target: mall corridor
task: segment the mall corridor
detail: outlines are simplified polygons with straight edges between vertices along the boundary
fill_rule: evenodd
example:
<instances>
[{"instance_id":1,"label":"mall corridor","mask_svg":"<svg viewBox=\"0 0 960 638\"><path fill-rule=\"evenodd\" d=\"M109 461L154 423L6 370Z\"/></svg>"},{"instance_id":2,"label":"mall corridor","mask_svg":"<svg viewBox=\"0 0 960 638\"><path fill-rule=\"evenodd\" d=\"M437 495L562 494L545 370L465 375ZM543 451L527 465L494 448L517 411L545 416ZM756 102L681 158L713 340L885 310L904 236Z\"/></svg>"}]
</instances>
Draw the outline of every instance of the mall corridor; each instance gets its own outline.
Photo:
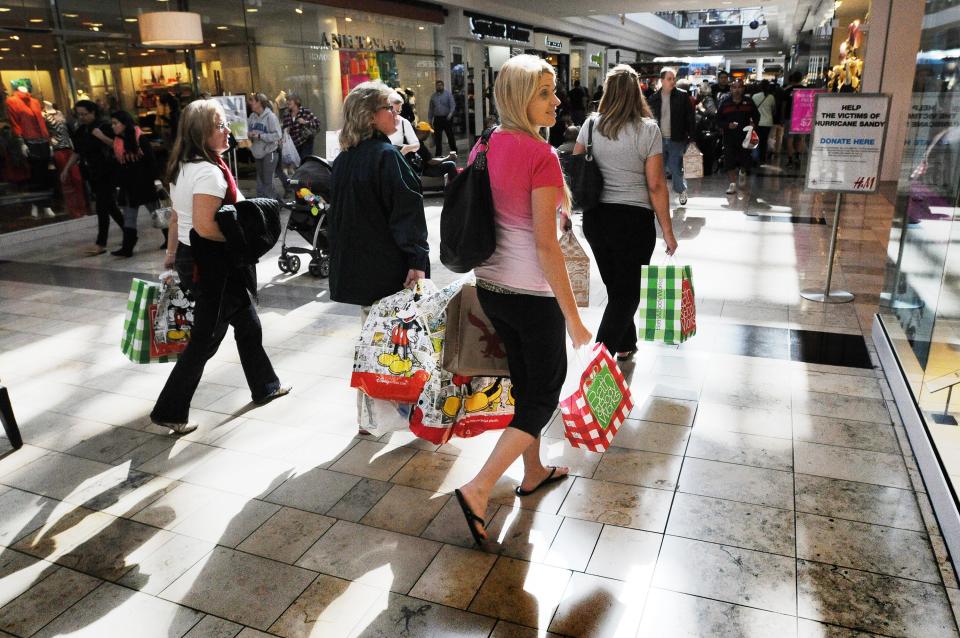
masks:
<instances>
[{"instance_id":1,"label":"mall corridor","mask_svg":"<svg viewBox=\"0 0 960 638\"><path fill-rule=\"evenodd\" d=\"M645 344L627 372L636 408L603 455L570 447L557 418L544 435L545 463L570 465L572 476L529 498L512 495L522 471L518 462L498 484L488 512L490 543L475 548L451 492L474 474L496 440L497 432L435 446L401 431L376 439L356 435L355 397L348 384L359 321L356 307L329 302L326 280L278 272L275 249L258 267L265 343L282 381L293 384L292 396L262 408L252 405L233 342L229 338L208 367L193 404L201 428L178 439L147 416L172 364L134 365L118 347L131 277L156 274L161 252L140 251L130 260L80 256L79 223L58 235L0 249L0 364L26 444L13 454L0 438L0 636L282 637L401 636L459 637L596 636L803 638L871 636L956 637L960 590L898 413L869 336L880 295L894 205L883 195L848 196L844 202L834 282L857 295L853 304L825 305L801 300L799 290L823 285L834 197L804 192L800 173L752 176L743 194L724 196L725 179L691 180L687 207L671 206L679 243L675 263L693 266L697 303L697 336L679 347ZM454 279L437 261L440 199L426 198L435 281ZM595 330L605 298L595 266L587 318ZM665 260L661 242L653 260Z\"/></svg>"}]
</instances>

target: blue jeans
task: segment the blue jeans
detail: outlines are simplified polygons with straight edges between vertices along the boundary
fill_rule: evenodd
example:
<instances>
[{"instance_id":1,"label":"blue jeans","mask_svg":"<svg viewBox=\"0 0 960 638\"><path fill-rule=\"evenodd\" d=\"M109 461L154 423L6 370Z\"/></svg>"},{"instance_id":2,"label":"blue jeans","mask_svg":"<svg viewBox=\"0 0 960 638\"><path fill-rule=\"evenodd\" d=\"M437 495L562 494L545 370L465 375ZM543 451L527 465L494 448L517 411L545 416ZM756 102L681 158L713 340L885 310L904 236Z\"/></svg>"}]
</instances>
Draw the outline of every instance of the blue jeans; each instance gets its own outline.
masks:
<instances>
[{"instance_id":1,"label":"blue jeans","mask_svg":"<svg viewBox=\"0 0 960 638\"><path fill-rule=\"evenodd\" d=\"M687 148L687 143L668 140L663 140L664 165L667 172L671 174L674 193L682 193L687 189L687 185L683 177L683 156Z\"/></svg>"}]
</instances>

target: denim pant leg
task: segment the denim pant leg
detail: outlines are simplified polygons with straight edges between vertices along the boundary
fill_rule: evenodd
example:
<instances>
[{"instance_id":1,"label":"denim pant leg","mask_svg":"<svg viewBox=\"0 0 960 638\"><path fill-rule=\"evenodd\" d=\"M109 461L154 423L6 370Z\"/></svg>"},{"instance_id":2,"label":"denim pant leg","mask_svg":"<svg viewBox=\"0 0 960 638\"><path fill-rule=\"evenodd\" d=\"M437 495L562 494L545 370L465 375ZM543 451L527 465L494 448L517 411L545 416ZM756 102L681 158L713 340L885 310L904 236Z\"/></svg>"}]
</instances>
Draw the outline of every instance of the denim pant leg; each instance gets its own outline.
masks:
<instances>
[{"instance_id":1,"label":"denim pant leg","mask_svg":"<svg viewBox=\"0 0 960 638\"><path fill-rule=\"evenodd\" d=\"M683 176L683 156L686 149L686 143L669 140L665 140L663 145L665 165L666 169L671 173L673 189L675 193L681 193L688 188Z\"/></svg>"},{"instance_id":2,"label":"denim pant leg","mask_svg":"<svg viewBox=\"0 0 960 638\"><path fill-rule=\"evenodd\" d=\"M138 224L138 217L139 207L135 206L122 206L123 218L123 228L128 229L137 230Z\"/></svg>"}]
</instances>

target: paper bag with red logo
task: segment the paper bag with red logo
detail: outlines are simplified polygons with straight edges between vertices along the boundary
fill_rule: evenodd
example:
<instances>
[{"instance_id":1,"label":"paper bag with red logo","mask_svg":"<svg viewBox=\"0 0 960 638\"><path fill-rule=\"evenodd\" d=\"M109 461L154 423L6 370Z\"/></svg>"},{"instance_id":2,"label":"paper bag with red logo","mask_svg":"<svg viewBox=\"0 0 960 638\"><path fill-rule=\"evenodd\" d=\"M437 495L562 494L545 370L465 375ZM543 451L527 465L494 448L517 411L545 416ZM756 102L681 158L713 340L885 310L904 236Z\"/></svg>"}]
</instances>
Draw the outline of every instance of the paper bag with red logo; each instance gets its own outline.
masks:
<instances>
[{"instance_id":1,"label":"paper bag with red logo","mask_svg":"<svg viewBox=\"0 0 960 638\"><path fill-rule=\"evenodd\" d=\"M593 357L582 374L578 387L570 396L560 402L560 407L566 438L575 447L583 447L594 452L603 452L608 448L616 433L633 407L631 393L622 373L613 358L603 344L596 344L591 348Z\"/></svg>"},{"instance_id":2,"label":"paper bag with red logo","mask_svg":"<svg viewBox=\"0 0 960 638\"><path fill-rule=\"evenodd\" d=\"M691 266L659 265L647 265L642 267L641 298L639 308L639 337L646 341L661 341L670 345L679 345L696 334L696 312L692 270Z\"/></svg>"}]
</instances>

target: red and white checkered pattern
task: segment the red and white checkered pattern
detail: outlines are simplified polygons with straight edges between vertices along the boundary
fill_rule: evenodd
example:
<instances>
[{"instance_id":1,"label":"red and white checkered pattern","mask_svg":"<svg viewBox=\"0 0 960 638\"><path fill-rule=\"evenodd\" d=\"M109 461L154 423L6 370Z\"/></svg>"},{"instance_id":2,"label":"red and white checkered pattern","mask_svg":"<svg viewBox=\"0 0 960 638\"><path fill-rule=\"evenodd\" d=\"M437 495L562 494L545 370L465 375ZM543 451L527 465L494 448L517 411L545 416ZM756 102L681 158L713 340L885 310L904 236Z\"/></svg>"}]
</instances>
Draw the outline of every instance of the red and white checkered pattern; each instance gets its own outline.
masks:
<instances>
[{"instance_id":1,"label":"red and white checkered pattern","mask_svg":"<svg viewBox=\"0 0 960 638\"><path fill-rule=\"evenodd\" d=\"M585 448L597 452L604 452L611 443L619 428L632 410L633 404L630 391L621 371L603 344L595 344L594 349L595 355L583 373L577 390L559 403L566 437L572 446ZM591 370L605 363L610 370L622 394L622 398L607 428L603 429L596 420L586 400L586 393L591 377Z\"/></svg>"}]
</instances>

